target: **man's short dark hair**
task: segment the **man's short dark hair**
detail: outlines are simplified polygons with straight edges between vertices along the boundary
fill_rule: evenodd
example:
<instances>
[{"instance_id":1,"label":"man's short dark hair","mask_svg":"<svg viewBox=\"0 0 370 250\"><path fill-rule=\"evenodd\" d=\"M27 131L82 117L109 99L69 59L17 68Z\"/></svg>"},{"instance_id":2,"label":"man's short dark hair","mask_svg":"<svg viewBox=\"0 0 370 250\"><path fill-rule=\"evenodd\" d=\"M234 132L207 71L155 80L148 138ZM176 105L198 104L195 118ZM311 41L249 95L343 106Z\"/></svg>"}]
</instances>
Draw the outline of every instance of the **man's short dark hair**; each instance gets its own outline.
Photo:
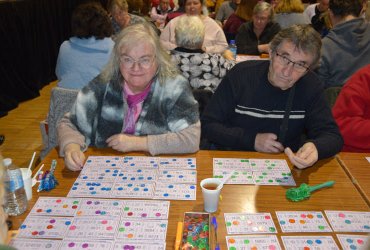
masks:
<instances>
[{"instance_id":1,"label":"man's short dark hair","mask_svg":"<svg viewBox=\"0 0 370 250\"><path fill-rule=\"evenodd\" d=\"M112 26L111 21L107 12L99 3L95 2L88 3L82 4L75 9L72 15L72 19L71 23L72 27L72 35L81 38L88 38L93 36L97 39L104 39L105 37L109 37L113 34L113 30Z\"/></svg>"},{"instance_id":2,"label":"man's short dark hair","mask_svg":"<svg viewBox=\"0 0 370 250\"><path fill-rule=\"evenodd\" d=\"M344 17L351 15L358 17L360 14L363 7L362 0L330 0L329 3L329 8L335 16Z\"/></svg>"}]
</instances>

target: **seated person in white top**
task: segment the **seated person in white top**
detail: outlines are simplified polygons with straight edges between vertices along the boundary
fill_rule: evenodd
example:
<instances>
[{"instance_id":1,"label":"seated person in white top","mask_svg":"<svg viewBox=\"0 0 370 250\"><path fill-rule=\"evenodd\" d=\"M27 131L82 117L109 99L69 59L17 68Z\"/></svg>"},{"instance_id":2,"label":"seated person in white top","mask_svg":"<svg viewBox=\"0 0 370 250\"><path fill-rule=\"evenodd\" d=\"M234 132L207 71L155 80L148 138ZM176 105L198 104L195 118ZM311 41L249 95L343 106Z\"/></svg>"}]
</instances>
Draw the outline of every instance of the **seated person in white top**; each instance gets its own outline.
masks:
<instances>
[{"instance_id":1,"label":"seated person in white top","mask_svg":"<svg viewBox=\"0 0 370 250\"><path fill-rule=\"evenodd\" d=\"M172 11L172 8L170 6L169 0L160 0L160 2L158 6L153 6L150 13L151 20L155 23L158 28L162 28L166 25L165 24L167 18L167 14Z\"/></svg>"},{"instance_id":2,"label":"seated person in white top","mask_svg":"<svg viewBox=\"0 0 370 250\"><path fill-rule=\"evenodd\" d=\"M185 0L185 11L187 15L198 15L202 20L205 26L205 35L203 45L202 47L203 51L210 53L223 53L228 47L227 41L223 31L219 25L211 18L207 16L207 11L204 4L199 0ZM165 49L170 50L174 50L177 46L175 36L175 28L178 21L178 16L169 22L163 30L160 37L161 43Z\"/></svg>"}]
</instances>

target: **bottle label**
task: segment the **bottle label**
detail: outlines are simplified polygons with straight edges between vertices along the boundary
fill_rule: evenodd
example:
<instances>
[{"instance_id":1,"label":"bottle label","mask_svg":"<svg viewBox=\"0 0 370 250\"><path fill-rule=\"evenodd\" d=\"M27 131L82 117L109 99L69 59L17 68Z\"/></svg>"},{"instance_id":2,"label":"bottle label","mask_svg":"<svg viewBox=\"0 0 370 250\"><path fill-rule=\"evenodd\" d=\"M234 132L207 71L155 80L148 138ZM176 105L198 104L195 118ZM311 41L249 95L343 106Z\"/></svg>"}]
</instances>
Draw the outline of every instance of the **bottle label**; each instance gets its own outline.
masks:
<instances>
[{"instance_id":1,"label":"bottle label","mask_svg":"<svg viewBox=\"0 0 370 250\"><path fill-rule=\"evenodd\" d=\"M10 179L8 187L9 187L9 191L12 192L21 188L24 187L24 184L21 172L20 173L19 169L15 169L17 170L8 170L8 172Z\"/></svg>"}]
</instances>

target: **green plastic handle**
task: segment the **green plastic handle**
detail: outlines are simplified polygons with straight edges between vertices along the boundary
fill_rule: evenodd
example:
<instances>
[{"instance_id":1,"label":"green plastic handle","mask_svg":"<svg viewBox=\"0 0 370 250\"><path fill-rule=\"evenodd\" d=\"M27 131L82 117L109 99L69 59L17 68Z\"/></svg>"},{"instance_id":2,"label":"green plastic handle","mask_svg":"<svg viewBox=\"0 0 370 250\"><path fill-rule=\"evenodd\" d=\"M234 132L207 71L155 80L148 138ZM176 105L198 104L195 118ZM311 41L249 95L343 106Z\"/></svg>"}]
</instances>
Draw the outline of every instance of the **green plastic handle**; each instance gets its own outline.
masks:
<instances>
[{"instance_id":1,"label":"green plastic handle","mask_svg":"<svg viewBox=\"0 0 370 250\"><path fill-rule=\"evenodd\" d=\"M330 181L320 184L310 187L309 191L312 192L325 187L330 187L334 185L335 181Z\"/></svg>"}]
</instances>

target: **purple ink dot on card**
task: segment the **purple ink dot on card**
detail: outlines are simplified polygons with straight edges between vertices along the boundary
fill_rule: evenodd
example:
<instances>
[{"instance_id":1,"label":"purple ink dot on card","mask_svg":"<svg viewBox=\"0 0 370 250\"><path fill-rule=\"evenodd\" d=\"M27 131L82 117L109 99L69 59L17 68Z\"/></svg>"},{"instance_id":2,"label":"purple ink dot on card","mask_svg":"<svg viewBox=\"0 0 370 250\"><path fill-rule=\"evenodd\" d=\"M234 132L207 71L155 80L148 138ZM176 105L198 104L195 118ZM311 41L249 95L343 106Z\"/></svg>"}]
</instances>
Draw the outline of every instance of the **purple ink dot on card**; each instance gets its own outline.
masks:
<instances>
[{"instance_id":1,"label":"purple ink dot on card","mask_svg":"<svg viewBox=\"0 0 370 250\"><path fill-rule=\"evenodd\" d=\"M87 201L88 206L89 205L92 204L92 201Z\"/></svg>"},{"instance_id":2,"label":"purple ink dot on card","mask_svg":"<svg viewBox=\"0 0 370 250\"><path fill-rule=\"evenodd\" d=\"M129 250L130 248L130 246L128 245L124 245L123 249L125 250Z\"/></svg>"},{"instance_id":3,"label":"purple ink dot on card","mask_svg":"<svg viewBox=\"0 0 370 250\"><path fill-rule=\"evenodd\" d=\"M126 226L130 226L132 224L130 222L126 222L125 225Z\"/></svg>"},{"instance_id":4,"label":"purple ink dot on card","mask_svg":"<svg viewBox=\"0 0 370 250\"><path fill-rule=\"evenodd\" d=\"M51 219L50 222L51 223L55 223L55 219Z\"/></svg>"},{"instance_id":5,"label":"purple ink dot on card","mask_svg":"<svg viewBox=\"0 0 370 250\"><path fill-rule=\"evenodd\" d=\"M161 212L160 214L159 212L155 214L155 216L160 217L161 216Z\"/></svg>"},{"instance_id":6,"label":"purple ink dot on card","mask_svg":"<svg viewBox=\"0 0 370 250\"><path fill-rule=\"evenodd\" d=\"M148 214L144 213L140 216L144 218L148 216L146 215Z\"/></svg>"},{"instance_id":7,"label":"purple ink dot on card","mask_svg":"<svg viewBox=\"0 0 370 250\"><path fill-rule=\"evenodd\" d=\"M190 188L191 189L195 189L195 186L191 185Z\"/></svg>"},{"instance_id":8,"label":"purple ink dot on card","mask_svg":"<svg viewBox=\"0 0 370 250\"><path fill-rule=\"evenodd\" d=\"M45 231L41 231L40 230L39 235L44 235L45 233Z\"/></svg>"},{"instance_id":9,"label":"purple ink dot on card","mask_svg":"<svg viewBox=\"0 0 370 250\"><path fill-rule=\"evenodd\" d=\"M185 176L181 175L180 174L179 178L183 178Z\"/></svg>"},{"instance_id":10,"label":"purple ink dot on card","mask_svg":"<svg viewBox=\"0 0 370 250\"><path fill-rule=\"evenodd\" d=\"M140 184L140 187L145 187L145 184Z\"/></svg>"},{"instance_id":11,"label":"purple ink dot on card","mask_svg":"<svg viewBox=\"0 0 370 250\"><path fill-rule=\"evenodd\" d=\"M84 243L83 245L82 243L82 248L88 248L89 244L88 246L88 243Z\"/></svg>"},{"instance_id":12,"label":"purple ink dot on card","mask_svg":"<svg viewBox=\"0 0 370 250\"><path fill-rule=\"evenodd\" d=\"M68 247L74 247L76 245L74 244L76 243L72 242L68 244Z\"/></svg>"},{"instance_id":13,"label":"purple ink dot on card","mask_svg":"<svg viewBox=\"0 0 370 250\"><path fill-rule=\"evenodd\" d=\"M102 212L98 210L94 213L96 214L100 214Z\"/></svg>"}]
</instances>

